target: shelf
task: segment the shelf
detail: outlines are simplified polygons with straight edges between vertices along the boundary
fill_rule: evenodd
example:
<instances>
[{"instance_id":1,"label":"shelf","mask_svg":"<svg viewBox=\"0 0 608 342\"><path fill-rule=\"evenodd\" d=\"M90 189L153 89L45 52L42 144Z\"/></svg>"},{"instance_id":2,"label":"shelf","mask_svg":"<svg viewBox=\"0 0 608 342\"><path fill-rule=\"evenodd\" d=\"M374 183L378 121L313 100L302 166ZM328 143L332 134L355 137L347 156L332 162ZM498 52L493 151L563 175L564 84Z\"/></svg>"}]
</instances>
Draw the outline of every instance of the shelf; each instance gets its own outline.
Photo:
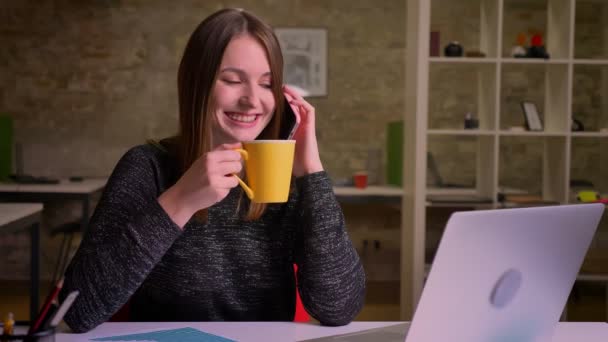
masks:
<instances>
[{"instance_id":1,"label":"shelf","mask_svg":"<svg viewBox=\"0 0 608 342\"><path fill-rule=\"evenodd\" d=\"M498 183L499 187L507 187L525 189L534 194L542 194L543 201L553 201L563 203L567 200L568 186L567 177L568 161L568 139L569 133L558 133L554 134L541 132L529 132L533 134L546 134L534 136L510 136L500 139L499 162L499 176Z\"/></svg>"},{"instance_id":2,"label":"shelf","mask_svg":"<svg viewBox=\"0 0 608 342\"><path fill-rule=\"evenodd\" d=\"M441 196L443 195L447 196L451 196L462 195L462 196L469 195L475 195L479 192L474 188L458 188L454 187L450 188L445 188L431 187L426 189L427 195Z\"/></svg>"},{"instance_id":3,"label":"shelf","mask_svg":"<svg viewBox=\"0 0 608 342\"><path fill-rule=\"evenodd\" d=\"M569 135L569 133L558 132L530 131L513 131L503 130L498 133L502 136L511 136L534 137L565 137Z\"/></svg>"},{"instance_id":4,"label":"shelf","mask_svg":"<svg viewBox=\"0 0 608 342\"><path fill-rule=\"evenodd\" d=\"M576 6L574 26L574 49L573 53L574 57L580 60L585 64L608 64L608 29L606 19L608 16L608 1L604 0L574 0Z\"/></svg>"},{"instance_id":5,"label":"shelf","mask_svg":"<svg viewBox=\"0 0 608 342\"><path fill-rule=\"evenodd\" d=\"M333 189L336 196L357 196L361 197L372 196L400 197L403 196L403 190L401 187L393 186L369 186L364 189L348 186L334 186Z\"/></svg>"},{"instance_id":6,"label":"shelf","mask_svg":"<svg viewBox=\"0 0 608 342\"><path fill-rule=\"evenodd\" d=\"M447 136L490 136L495 134L495 131L488 130L470 129L467 130L463 129L460 130L456 129L431 129L427 130L428 135Z\"/></svg>"},{"instance_id":7,"label":"shelf","mask_svg":"<svg viewBox=\"0 0 608 342\"><path fill-rule=\"evenodd\" d=\"M570 64L506 64L502 69L501 75L500 104L500 127L502 131L507 131L510 127L521 126L524 118L522 108L522 102L527 101L536 104L539 116L545 131L553 134L539 134L543 135L556 135L553 133L569 132L571 126L570 121L571 109L570 97L571 85Z\"/></svg>"},{"instance_id":8,"label":"shelf","mask_svg":"<svg viewBox=\"0 0 608 342\"><path fill-rule=\"evenodd\" d=\"M576 65L604 65L608 66L608 59L576 59L572 62Z\"/></svg>"},{"instance_id":9,"label":"shelf","mask_svg":"<svg viewBox=\"0 0 608 342\"><path fill-rule=\"evenodd\" d=\"M536 64L551 65L555 64L562 65L566 65L570 63L570 60L566 59L550 59L530 58L503 58L499 60L505 64Z\"/></svg>"},{"instance_id":10,"label":"shelf","mask_svg":"<svg viewBox=\"0 0 608 342\"><path fill-rule=\"evenodd\" d=\"M484 131L491 130L496 127L496 103L495 98L497 83L497 68L495 64L487 63L445 63L430 63L429 69L428 113L429 121L428 129L435 131L449 130L451 132L463 131L463 123L466 113L472 113L474 117L478 119L480 124L479 130ZM464 133L471 135L480 135L472 133ZM485 59L475 59L479 61ZM451 58L443 58L447 60Z\"/></svg>"},{"instance_id":11,"label":"shelf","mask_svg":"<svg viewBox=\"0 0 608 342\"><path fill-rule=\"evenodd\" d=\"M605 174L605 162L606 160L604 151L608 150L608 139L605 139L608 135L601 137L586 136L587 138L572 139L570 146L570 157L571 161L569 165L570 169L569 179L584 180L592 183L594 187L590 188L602 194L608 192L608 178ZM570 197L570 201L575 198Z\"/></svg>"},{"instance_id":12,"label":"shelf","mask_svg":"<svg viewBox=\"0 0 608 342\"><path fill-rule=\"evenodd\" d=\"M527 34L527 44L530 44L531 32L540 33L543 39L543 45L547 46L549 55L556 60L569 58L572 48L571 37L573 29L572 20L574 9L574 2L571 0L544 0L540 1L520 0L503 0L502 54L503 57L510 57L510 53L512 46L516 43L517 35L523 31Z\"/></svg>"},{"instance_id":13,"label":"shelf","mask_svg":"<svg viewBox=\"0 0 608 342\"><path fill-rule=\"evenodd\" d=\"M608 111L608 91L608 0L595 1L603 6L582 6L583 0L526 0L434 1L412 0L408 1L407 40L406 103L404 133L408 140L403 146L407 158L402 171L406 200L402 204L402 247L411 250L402 261L402 314L416 305L411 300L419 289L422 251L415 246L425 237L428 219L424 212L428 206L471 205L443 198L433 202L433 192L465 191L448 186L466 185L473 194L489 199L487 206L501 207L496 198L508 187L540 195L542 205L568 203L573 189L570 179L589 179L601 193L608 193L608 179L605 168L608 145ZM521 32L526 35L526 45L530 45L531 35L540 34L551 58L512 58L510 54ZM466 51L479 50L488 54L480 58L438 56L435 44L429 49L430 32L439 32L441 50L449 41L459 41ZM528 131L523 129L525 118L522 102L531 102L536 105L543 131ZM468 113L479 119L479 128L475 130L464 129L464 117ZM572 132L572 118L580 121L586 131ZM505 206L528 206L532 204L506 203ZM428 187L440 185L448 189L435 190ZM428 57L429 50L433 51L434 57Z\"/></svg>"},{"instance_id":14,"label":"shelf","mask_svg":"<svg viewBox=\"0 0 608 342\"><path fill-rule=\"evenodd\" d=\"M608 138L608 132L572 132L572 137L592 138Z\"/></svg>"},{"instance_id":15,"label":"shelf","mask_svg":"<svg viewBox=\"0 0 608 342\"><path fill-rule=\"evenodd\" d=\"M489 203L467 202L439 202L427 201L425 204L426 207L437 208L464 208L480 210L487 209L494 209L497 207L493 203Z\"/></svg>"},{"instance_id":16,"label":"shelf","mask_svg":"<svg viewBox=\"0 0 608 342\"><path fill-rule=\"evenodd\" d=\"M571 111L574 119L579 120L584 126L585 132L573 132L584 136L606 136L607 132L603 132L602 130L608 129L608 99L605 95L608 90L608 64L575 64L573 68L573 73L572 102Z\"/></svg>"},{"instance_id":17,"label":"shelf","mask_svg":"<svg viewBox=\"0 0 608 342\"><path fill-rule=\"evenodd\" d=\"M496 63L498 59L494 58L490 58L482 57L477 58L469 57L430 57L429 60L430 63L445 64L484 64L484 65Z\"/></svg>"}]
</instances>

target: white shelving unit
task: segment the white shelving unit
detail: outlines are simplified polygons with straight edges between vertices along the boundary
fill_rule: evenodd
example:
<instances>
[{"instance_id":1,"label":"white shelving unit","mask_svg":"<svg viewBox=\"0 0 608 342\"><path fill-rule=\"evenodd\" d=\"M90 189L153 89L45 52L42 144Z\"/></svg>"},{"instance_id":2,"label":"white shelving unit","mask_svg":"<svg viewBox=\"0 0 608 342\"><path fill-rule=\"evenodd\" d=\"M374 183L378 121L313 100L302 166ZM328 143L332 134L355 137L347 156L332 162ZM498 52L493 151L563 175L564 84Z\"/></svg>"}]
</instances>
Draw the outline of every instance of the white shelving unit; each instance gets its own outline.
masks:
<instances>
[{"instance_id":1,"label":"white shelving unit","mask_svg":"<svg viewBox=\"0 0 608 342\"><path fill-rule=\"evenodd\" d=\"M455 57L429 57L429 40L434 13L431 0L407 0L406 110L404 116L404 161L404 199L402 203L401 302L401 319L411 319L422 290L424 276L425 216L427 165L427 154L430 138L476 139L475 189L478 195L492 197L496 208L499 189L509 184L501 184L501 147L513 140L532 139L541 146L542 160L541 189L543 200L568 203L573 140L582 139L608 139L608 132L599 129L581 132L570 132L573 108L574 74L579 66L596 68L603 77L602 94L608 94L608 26L603 25L603 55L599 58L575 58L576 7L590 2L602 5L602 14L608 19L608 2L595 0L478 0L479 48L487 56L479 58ZM476 97L471 100L481 124L479 130L466 130L459 127L443 127L441 120L432 120L429 107L433 104L430 90L433 86L431 75L435 72L456 70L461 67L476 83ZM538 104L544 131L511 130L513 112L504 107L503 89L508 86L509 72L521 72L542 73L544 100ZM510 58L510 50L513 28L507 26L505 18L514 18L513 8L523 4L527 6L532 4L544 12L546 24L543 33L550 59ZM608 128L608 99L603 95L602 114ZM469 26L476 18L453 18ZM442 40L442 50L447 42ZM519 120L523 122L521 110Z\"/></svg>"}]
</instances>

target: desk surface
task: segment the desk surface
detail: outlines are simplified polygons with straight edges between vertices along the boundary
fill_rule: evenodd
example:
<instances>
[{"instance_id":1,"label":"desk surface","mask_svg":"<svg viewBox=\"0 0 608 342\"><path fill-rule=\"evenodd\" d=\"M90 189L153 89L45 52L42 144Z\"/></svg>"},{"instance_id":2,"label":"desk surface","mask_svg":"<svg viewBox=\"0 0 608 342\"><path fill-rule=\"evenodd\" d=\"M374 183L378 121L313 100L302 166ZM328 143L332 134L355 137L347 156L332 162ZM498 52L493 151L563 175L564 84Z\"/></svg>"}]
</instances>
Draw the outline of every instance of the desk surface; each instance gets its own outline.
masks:
<instances>
[{"instance_id":1,"label":"desk surface","mask_svg":"<svg viewBox=\"0 0 608 342\"><path fill-rule=\"evenodd\" d=\"M0 203L0 226L8 225L8 224L37 213L41 212L43 208L43 205L38 203Z\"/></svg>"},{"instance_id":2,"label":"desk surface","mask_svg":"<svg viewBox=\"0 0 608 342\"><path fill-rule=\"evenodd\" d=\"M56 342L86 341L93 338L105 337L179 328L190 327L209 333L240 341L262 341L266 342L281 341L296 341L348 333L397 324L402 322L354 322L344 327L325 327L314 324L283 322L198 322L194 323L105 323L87 334L57 334ZM553 342L603 342L608 341L608 323L559 323Z\"/></svg>"},{"instance_id":3,"label":"desk surface","mask_svg":"<svg viewBox=\"0 0 608 342\"><path fill-rule=\"evenodd\" d=\"M107 181L105 178L95 178L91 179L85 179L79 182L73 182L63 178L58 184L34 184L0 183L0 193L4 192L35 193L62 193L85 194L96 192L104 187Z\"/></svg>"}]
</instances>

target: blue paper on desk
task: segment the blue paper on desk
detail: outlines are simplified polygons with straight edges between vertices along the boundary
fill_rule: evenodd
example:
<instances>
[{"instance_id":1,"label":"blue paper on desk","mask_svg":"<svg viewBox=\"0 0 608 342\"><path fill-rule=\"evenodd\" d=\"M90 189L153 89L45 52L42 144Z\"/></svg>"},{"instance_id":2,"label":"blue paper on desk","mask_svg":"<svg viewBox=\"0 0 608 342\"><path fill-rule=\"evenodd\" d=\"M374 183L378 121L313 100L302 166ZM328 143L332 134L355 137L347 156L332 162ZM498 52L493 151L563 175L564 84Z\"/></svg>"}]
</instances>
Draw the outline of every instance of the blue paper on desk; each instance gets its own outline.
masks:
<instances>
[{"instance_id":1,"label":"blue paper on desk","mask_svg":"<svg viewBox=\"0 0 608 342\"><path fill-rule=\"evenodd\" d=\"M92 339L94 341L144 341L167 342L173 341L190 342L234 342L236 341L219 336L203 332L199 330L190 327L177 329L164 330L135 334L116 336L107 337Z\"/></svg>"}]
</instances>

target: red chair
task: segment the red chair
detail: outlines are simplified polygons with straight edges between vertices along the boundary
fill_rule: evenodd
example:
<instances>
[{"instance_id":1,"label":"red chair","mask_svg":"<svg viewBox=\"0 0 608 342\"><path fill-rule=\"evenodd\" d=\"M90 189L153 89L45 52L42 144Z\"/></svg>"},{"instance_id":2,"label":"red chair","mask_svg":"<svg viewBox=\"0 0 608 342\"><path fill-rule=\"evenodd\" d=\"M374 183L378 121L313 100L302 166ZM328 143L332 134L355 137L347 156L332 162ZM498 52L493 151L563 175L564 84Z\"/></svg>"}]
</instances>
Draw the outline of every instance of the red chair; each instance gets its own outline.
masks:
<instances>
[{"instance_id":1,"label":"red chair","mask_svg":"<svg viewBox=\"0 0 608 342\"><path fill-rule=\"evenodd\" d=\"M297 266L298 265L294 264L294 273L296 276L296 305L294 318L294 322L306 322L310 321L310 317L308 313L306 311L304 307L300 297L299 292L297 289Z\"/></svg>"},{"instance_id":2,"label":"red chair","mask_svg":"<svg viewBox=\"0 0 608 342\"><path fill-rule=\"evenodd\" d=\"M301 301L299 293L297 289L297 276L296 277L296 305L294 318L293 322L306 322L310 321L310 316L306 311ZM129 321L129 309L130 303L128 302L120 308L109 320L109 322L125 322ZM297 265L294 263L294 274L297 275Z\"/></svg>"}]
</instances>

